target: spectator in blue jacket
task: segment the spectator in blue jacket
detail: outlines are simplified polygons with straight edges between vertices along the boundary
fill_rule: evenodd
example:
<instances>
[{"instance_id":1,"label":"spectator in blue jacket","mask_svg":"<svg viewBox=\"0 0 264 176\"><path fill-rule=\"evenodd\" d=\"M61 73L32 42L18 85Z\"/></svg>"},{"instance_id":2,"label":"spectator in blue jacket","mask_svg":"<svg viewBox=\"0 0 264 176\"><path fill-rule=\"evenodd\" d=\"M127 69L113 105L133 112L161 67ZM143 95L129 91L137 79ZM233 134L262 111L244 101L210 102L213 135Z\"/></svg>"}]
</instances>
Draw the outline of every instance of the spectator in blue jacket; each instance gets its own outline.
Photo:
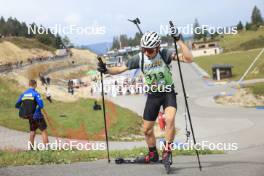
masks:
<instances>
[{"instance_id":1,"label":"spectator in blue jacket","mask_svg":"<svg viewBox=\"0 0 264 176\"><path fill-rule=\"evenodd\" d=\"M19 116L24 119L28 119L29 120L30 134L30 139L29 139L32 145L34 145L34 141L36 133L36 130L39 128L41 131L42 139L44 144L48 144L47 124L41 111L45 112L43 108L44 108L44 104L39 93L36 91L37 83L35 80L30 80L29 83L29 89L28 89L22 94L20 96L15 106L15 107L19 109Z\"/></svg>"}]
</instances>

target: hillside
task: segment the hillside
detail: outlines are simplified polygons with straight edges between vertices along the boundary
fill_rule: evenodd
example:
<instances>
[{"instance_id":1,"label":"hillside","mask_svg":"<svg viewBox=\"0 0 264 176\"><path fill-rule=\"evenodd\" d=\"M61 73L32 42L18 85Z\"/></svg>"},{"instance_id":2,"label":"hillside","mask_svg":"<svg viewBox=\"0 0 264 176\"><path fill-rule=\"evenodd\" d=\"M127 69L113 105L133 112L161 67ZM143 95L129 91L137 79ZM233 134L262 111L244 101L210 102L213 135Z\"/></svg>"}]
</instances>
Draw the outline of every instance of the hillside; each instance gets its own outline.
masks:
<instances>
[{"instance_id":1,"label":"hillside","mask_svg":"<svg viewBox=\"0 0 264 176\"><path fill-rule=\"evenodd\" d=\"M69 102L55 101L51 104L46 101L44 94L42 97L44 101L45 107L49 115L49 123L48 134L54 136L75 139L103 140L104 138L102 111L94 111L92 107L94 103L94 99L82 98L73 102ZM12 80L7 76L0 75L0 93L5 96L1 97L0 102L0 125L9 128L21 131L28 131L28 121L23 120L18 118L18 111L13 107L20 94L27 88L14 80ZM120 137L126 137L132 135L137 135L140 133L141 123L141 119L138 115L131 111L109 102L106 102L107 114L109 119L108 123L109 127L109 137L113 140ZM38 91L43 88L40 84L37 88ZM102 104L99 100L98 103Z\"/></svg>"},{"instance_id":2,"label":"hillside","mask_svg":"<svg viewBox=\"0 0 264 176\"><path fill-rule=\"evenodd\" d=\"M7 41L12 43L20 47L20 48L27 49L32 49L36 48L49 51L52 52L54 52L56 49L54 47L47 45L43 43L42 43L36 39L32 38L18 37L7 37L3 39L0 39L0 43L2 41Z\"/></svg>"},{"instance_id":3,"label":"hillside","mask_svg":"<svg viewBox=\"0 0 264 176\"><path fill-rule=\"evenodd\" d=\"M230 64L234 66L232 70L233 70L233 75L232 80L238 80L245 72L249 66L260 52L264 45L264 28L260 28L255 31L246 30L248 31L241 31L235 35L226 35L218 38L220 47L224 48L224 53L218 54L220 55L203 56L195 58L195 62L203 68L208 74L212 76L212 65L217 64ZM262 54L249 73L244 79L249 79L264 78L264 55Z\"/></svg>"},{"instance_id":4,"label":"hillside","mask_svg":"<svg viewBox=\"0 0 264 176\"><path fill-rule=\"evenodd\" d=\"M224 49L224 52L234 51L243 50L247 50L251 49L264 47L264 28L261 28L256 31L242 31L235 35L226 35L223 37L219 38L218 37L220 46Z\"/></svg>"},{"instance_id":5,"label":"hillside","mask_svg":"<svg viewBox=\"0 0 264 176\"><path fill-rule=\"evenodd\" d=\"M0 63L23 61L27 60L28 58L32 58L38 56L44 56L42 57L52 56L53 54L56 49L45 45L41 43L34 39L18 38L10 38L5 40L1 39L0 42Z\"/></svg>"},{"instance_id":6,"label":"hillside","mask_svg":"<svg viewBox=\"0 0 264 176\"><path fill-rule=\"evenodd\" d=\"M41 57L47 57L55 55L56 51L56 49L50 46L44 44L35 39L31 39L22 37L7 37L3 39L0 39L0 64L10 63L8 62L14 63L18 61L26 61L30 58ZM93 53L88 50L82 49L78 49L72 48L71 51L73 55L72 56L71 61L73 61L78 64L82 63L94 65L96 60L96 54Z\"/></svg>"},{"instance_id":7,"label":"hillside","mask_svg":"<svg viewBox=\"0 0 264 176\"><path fill-rule=\"evenodd\" d=\"M217 64L230 64L234 66L232 70L233 74L232 80L238 80L244 73L255 58L259 53L262 49L253 49L255 50L242 51L223 53L218 55L206 56L195 58L195 62L203 68L208 74L212 76L212 65ZM254 66L246 77L245 79L249 79L264 78L264 56L263 53L257 62L256 62Z\"/></svg>"},{"instance_id":8,"label":"hillside","mask_svg":"<svg viewBox=\"0 0 264 176\"><path fill-rule=\"evenodd\" d=\"M2 40L0 43L0 65L7 63L13 63L13 64L17 61L26 61L22 67L18 67L13 65L13 72L5 73L2 75L6 75L8 78L16 80L21 85L26 86L28 83L28 79L38 79L39 73L48 74L51 79L64 80L75 78L80 78L86 76L86 73L88 70L95 69L97 60L96 59L96 55L88 50L77 49L73 48L71 49L72 57L67 57L55 59L50 59L41 61L37 60L37 61L30 64L27 60L28 58L32 58L40 56L44 57L47 56L52 56L56 53L49 50L45 50L46 45L41 44L36 40L32 39L20 38L11 38L16 40L16 44L6 40ZM65 94L64 89L62 90L58 88L56 94L60 95ZM79 98L75 97L70 100L73 101ZM40 92L45 92L45 89ZM56 98L60 100L63 98Z\"/></svg>"},{"instance_id":9,"label":"hillside","mask_svg":"<svg viewBox=\"0 0 264 176\"><path fill-rule=\"evenodd\" d=\"M86 49L80 49L72 48L71 51L73 54L72 58L76 60L76 59L81 60L83 59L87 61L91 61L92 62L97 60L95 59L97 55L94 53Z\"/></svg>"},{"instance_id":10,"label":"hillside","mask_svg":"<svg viewBox=\"0 0 264 176\"><path fill-rule=\"evenodd\" d=\"M76 49L71 49L72 57L63 57L62 59L54 60L49 60L46 62L36 62L31 65L12 70L12 72L0 73L0 93L6 96L0 100L0 125L10 128L22 131L28 131L28 124L22 120L18 120L17 111L14 107L14 105L20 93L26 89L28 83L28 79L36 78L39 83L37 89L42 95L43 99L45 99L45 86L42 86L38 78L40 73L49 73L48 75L51 79L51 85L49 85L49 90L52 96L53 102L51 105L45 100L45 106L50 116L49 118L50 122L48 131L50 135L69 138L80 139L85 139L100 140L104 139L103 132L103 120L101 111L94 112L92 108L95 100L90 98L89 97L89 87L83 87L75 90L74 95L69 94L67 90L67 84L58 84L58 80L66 82L66 79L75 75L79 78L85 75L86 81L90 77L85 73L91 69L95 69L96 61L96 55L88 50L84 49ZM126 137L132 135L138 135L140 131L141 126L140 124L141 118L129 110L107 102L106 106L109 107L107 112L109 121L107 122L111 129L109 129L109 138L114 140L120 137ZM54 53L51 51L31 43L27 45L27 38L23 44L22 37L18 43L14 43L6 40L0 42L0 58L6 58L1 61L16 61L17 57L19 60L45 53L52 54ZM53 73L57 73L54 77Z\"/></svg>"}]
</instances>

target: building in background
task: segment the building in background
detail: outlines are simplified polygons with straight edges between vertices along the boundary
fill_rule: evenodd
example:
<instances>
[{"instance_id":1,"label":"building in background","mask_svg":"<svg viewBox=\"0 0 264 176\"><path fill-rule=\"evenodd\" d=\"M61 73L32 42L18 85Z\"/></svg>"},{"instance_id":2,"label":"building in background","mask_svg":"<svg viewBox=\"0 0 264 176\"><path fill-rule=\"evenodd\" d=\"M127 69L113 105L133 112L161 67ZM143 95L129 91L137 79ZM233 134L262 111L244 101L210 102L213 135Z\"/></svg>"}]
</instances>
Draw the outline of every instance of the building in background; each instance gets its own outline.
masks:
<instances>
[{"instance_id":1,"label":"building in background","mask_svg":"<svg viewBox=\"0 0 264 176\"><path fill-rule=\"evenodd\" d=\"M211 55L215 55L219 54L223 52L223 49L219 46L218 42L214 41L209 41L211 42L193 42L192 45L192 53L194 57L203 56Z\"/></svg>"}]
</instances>

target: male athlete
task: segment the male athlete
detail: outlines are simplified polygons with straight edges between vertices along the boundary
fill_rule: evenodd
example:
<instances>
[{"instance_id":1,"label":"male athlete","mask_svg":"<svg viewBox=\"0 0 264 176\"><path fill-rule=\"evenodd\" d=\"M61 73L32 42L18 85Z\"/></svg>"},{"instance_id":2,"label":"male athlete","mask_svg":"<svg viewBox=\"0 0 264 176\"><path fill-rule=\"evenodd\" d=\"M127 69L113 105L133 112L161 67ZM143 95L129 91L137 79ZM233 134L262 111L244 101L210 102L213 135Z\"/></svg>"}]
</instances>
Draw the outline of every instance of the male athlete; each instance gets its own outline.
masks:
<instances>
[{"instance_id":1,"label":"male athlete","mask_svg":"<svg viewBox=\"0 0 264 176\"><path fill-rule=\"evenodd\" d=\"M136 69L140 68L144 75L146 84L148 86L147 99L144 111L143 118L143 128L145 139L149 149L149 152L146 156L138 158L139 162L149 163L152 162L159 162L159 155L157 151L156 144L156 140L153 128L161 106L163 107L165 113L166 123L165 136L166 142L164 150L162 154L162 161L168 160L168 158L171 154L171 147L170 147L173 142L175 135L175 118L177 107L176 98L176 94L174 88L174 84L170 67L171 61L177 59L174 50L162 49L160 47L161 40L159 35L155 32L147 32L142 36L140 44L142 52L134 56L126 62L125 66L106 68L105 63L99 62L98 65L98 71L104 73L113 75L118 74L131 69ZM192 62L192 55L187 46L179 38L176 43L181 49L182 53L179 58L181 62L185 62L188 63Z\"/></svg>"}]
</instances>

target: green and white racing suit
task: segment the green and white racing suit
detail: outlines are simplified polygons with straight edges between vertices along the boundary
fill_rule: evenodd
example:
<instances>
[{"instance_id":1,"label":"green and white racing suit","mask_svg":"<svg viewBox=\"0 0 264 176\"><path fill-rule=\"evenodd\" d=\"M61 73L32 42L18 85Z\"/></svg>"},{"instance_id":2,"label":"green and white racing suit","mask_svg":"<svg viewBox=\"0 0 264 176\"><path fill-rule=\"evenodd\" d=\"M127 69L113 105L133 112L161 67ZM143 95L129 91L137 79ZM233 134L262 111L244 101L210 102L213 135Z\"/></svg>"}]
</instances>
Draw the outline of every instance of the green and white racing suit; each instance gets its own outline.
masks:
<instances>
[{"instance_id":1,"label":"green and white racing suit","mask_svg":"<svg viewBox=\"0 0 264 176\"><path fill-rule=\"evenodd\" d=\"M136 69L141 68L145 78L145 84L149 87L148 96L144 112L144 119L150 121L155 121L158 115L161 106L165 109L166 107L171 106L177 108L176 98L176 94L174 90L174 84L171 71L170 70L171 56L174 51L166 49L161 49L159 53L153 58L149 58L141 53L134 56L126 62L126 66L130 69ZM144 59L143 61L142 63L142 59Z\"/></svg>"}]
</instances>

